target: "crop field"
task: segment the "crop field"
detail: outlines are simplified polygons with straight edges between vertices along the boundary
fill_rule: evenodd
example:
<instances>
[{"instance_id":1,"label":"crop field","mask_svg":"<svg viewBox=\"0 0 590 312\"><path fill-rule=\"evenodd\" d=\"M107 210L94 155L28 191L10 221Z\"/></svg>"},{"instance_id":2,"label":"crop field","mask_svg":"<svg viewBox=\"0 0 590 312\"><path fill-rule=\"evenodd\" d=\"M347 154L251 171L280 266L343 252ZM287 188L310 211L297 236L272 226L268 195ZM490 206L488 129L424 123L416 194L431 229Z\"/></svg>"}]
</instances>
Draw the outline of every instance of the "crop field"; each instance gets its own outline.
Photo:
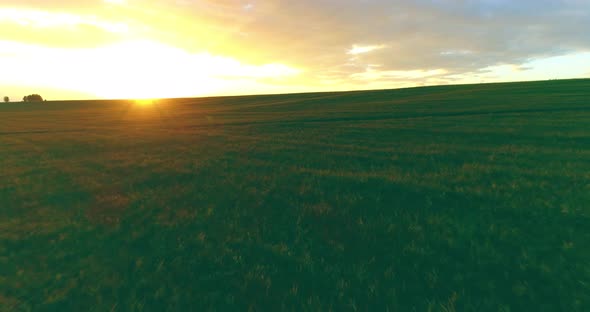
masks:
<instances>
[{"instance_id":1,"label":"crop field","mask_svg":"<svg viewBox=\"0 0 590 312\"><path fill-rule=\"evenodd\" d=\"M0 104L0 311L477 311L590 311L590 79L535 82L428 87L393 90L141 101L91 101Z\"/></svg>"}]
</instances>

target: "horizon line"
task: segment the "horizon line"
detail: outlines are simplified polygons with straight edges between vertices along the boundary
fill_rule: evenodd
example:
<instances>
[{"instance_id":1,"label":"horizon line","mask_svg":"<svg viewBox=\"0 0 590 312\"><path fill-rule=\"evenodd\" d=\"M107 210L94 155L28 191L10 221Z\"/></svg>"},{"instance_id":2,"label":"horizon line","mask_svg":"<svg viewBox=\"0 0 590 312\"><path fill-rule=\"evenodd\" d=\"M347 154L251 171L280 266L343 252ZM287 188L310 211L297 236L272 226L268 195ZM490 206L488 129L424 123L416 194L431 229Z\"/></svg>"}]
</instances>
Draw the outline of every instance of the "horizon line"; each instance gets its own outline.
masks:
<instances>
[{"instance_id":1,"label":"horizon line","mask_svg":"<svg viewBox=\"0 0 590 312\"><path fill-rule=\"evenodd\" d=\"M440 87L466 86L475 85L494 85L503 84L526 83L530 83L554 81L589 80L590 76L586 77L570 78L543 79L537 80L507 81L486 82L474 83L473 82L467 83L438 84L393 88L363 89L340 90L326 91L293 92L279 93L236 94L228 95L214 95L198 96L184 97L140 98L103 98L85 99L51 100L44 98L44 102L77 102L100 101L126 101L149 100L154 100L158 101L163 100L200 99L223 98L235 98L244 97L267 96L294 95L317 94L353 93L356 92L388 91ZM20 103L38 103L36 102L12 101L8 102L4 102L1 104Z\"/></svg>"}]
</instances>

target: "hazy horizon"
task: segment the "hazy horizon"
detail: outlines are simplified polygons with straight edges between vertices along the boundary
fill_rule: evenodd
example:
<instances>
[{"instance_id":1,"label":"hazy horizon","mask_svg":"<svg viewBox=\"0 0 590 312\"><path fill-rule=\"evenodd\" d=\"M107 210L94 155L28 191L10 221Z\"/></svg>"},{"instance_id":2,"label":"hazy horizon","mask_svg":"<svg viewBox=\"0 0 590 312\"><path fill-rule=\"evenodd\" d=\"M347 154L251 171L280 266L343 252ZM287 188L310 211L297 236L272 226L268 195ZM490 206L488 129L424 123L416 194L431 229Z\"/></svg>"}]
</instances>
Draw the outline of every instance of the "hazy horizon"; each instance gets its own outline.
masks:
<instances>
[{"instance_id":1,"label":"hazy horizon","mask_svg":"<svg viewBox=\"0 0 590 312\"><path fill-rule=\"evenodd\" d=\"M391 90L391 91L407 89L452 86L463 86L487 84L534 83L547 81L590 80L590 77L581 77L577 78L548 79L540 80L524 80L504 81L484 82L476 83L472 82L460 83L438 84L400 87L385 88L363 89L333 90L309 91L278 92L256 93L236 93L203 95L199 95L183 97L159 97L143 98L139 97L119 98L96 97L88 94L87 97L82 96L75 98L49 98L45 97L44 100L49 102L53 101L57 102L80 101L95 101L100 100L107 101L148 100L152 103L161 100L166 100L200 98L221 98L225 97L262 96L291 95L299 94L330 93L366 92ZM22 97L10 98L10 102L22 102ZM26 95L33 94L38 94L43 95L43 92L25 92ZM72 94L76 94L74 91Z\"/></svg>"},{"instance_id":2,"label":"hazy horizon","mask_svg":"<svg viewBox=\"0 0 590 312\"><path fill-rule=\"evenodd\" d=\"M590 29L590 3L578 0L558 1L521 1L517 3L503 0L467 1L417 1L413 2L376 0L317 1L313 2L208 0L196 1L87 0L83 1L61 0L54 1L28 0L24 1L3 1L0 6L0 94L18 102L26 94L38 93L51 100L145 98L163 98L385 89L430 85L523 81L590 77L590 37L580 29Z\"/></svg>"}]
</instances>

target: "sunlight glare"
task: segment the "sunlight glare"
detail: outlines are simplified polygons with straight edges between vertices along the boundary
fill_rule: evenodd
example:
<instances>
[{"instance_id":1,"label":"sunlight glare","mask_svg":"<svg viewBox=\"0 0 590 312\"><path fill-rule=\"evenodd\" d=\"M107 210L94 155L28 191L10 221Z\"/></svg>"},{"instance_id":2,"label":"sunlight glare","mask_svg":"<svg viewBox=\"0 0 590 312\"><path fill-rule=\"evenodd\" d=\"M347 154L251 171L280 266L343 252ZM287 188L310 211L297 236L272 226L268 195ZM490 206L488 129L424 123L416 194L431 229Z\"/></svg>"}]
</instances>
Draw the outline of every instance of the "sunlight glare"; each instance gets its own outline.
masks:
<instances>
[{"instance_id":1,"label":"sunlight glare","mask_svg":"<svg viewBox=\"0 0 590 312\"><path fill-rule=\"evenodd\" d=\"M227 92L228 89L244 89L247 85L249 90L256 90L250 87L256 84L258 79L290 79L299 75L301 70L280 63L254 64L243 63L236 59L202 52L192 53L157 41L147 40L130 40L90 49L75 49L53 48L0 40L0 50L7 56L0 59L0 67L5 72L15 73L8 77L0 76L0 82L24 84L33 86L37 85L70 90L76 90L97 96L101 98L118 99L173 98L188 97ZM19 68L39 68L38 74L33 76Z\"/></svg>"},{"instance_id":2,"label":"sunlight glare","mask_svg":"<svg viewBox=\"0 0 590 312\"><path fill-rule=\"evenodd\" d=\"M136 99L135 102L137 105L142 106L149 106L153 105L156 101L155 99L143 98L145 99Z\"/></svg>"}]
</instances>

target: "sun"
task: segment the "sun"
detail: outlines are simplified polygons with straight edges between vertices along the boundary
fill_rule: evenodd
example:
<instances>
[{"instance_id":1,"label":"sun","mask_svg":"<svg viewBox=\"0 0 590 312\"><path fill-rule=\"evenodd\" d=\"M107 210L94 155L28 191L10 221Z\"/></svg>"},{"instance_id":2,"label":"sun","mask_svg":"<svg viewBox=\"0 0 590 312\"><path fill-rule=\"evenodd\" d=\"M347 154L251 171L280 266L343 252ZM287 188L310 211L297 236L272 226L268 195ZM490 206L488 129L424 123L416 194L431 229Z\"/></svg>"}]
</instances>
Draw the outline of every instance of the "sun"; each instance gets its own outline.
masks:
<instances>
[{"instance_id":1,"label":"sun","mask_svg":"<svg viewBox=\"0 0 590 312\"><path fill-rule=\"evenodd\" d=\"M149 106L153 105L156 101L156 99L136 99L135 102L137 105L142 106Z\"/></svg>"}]
</instances>

